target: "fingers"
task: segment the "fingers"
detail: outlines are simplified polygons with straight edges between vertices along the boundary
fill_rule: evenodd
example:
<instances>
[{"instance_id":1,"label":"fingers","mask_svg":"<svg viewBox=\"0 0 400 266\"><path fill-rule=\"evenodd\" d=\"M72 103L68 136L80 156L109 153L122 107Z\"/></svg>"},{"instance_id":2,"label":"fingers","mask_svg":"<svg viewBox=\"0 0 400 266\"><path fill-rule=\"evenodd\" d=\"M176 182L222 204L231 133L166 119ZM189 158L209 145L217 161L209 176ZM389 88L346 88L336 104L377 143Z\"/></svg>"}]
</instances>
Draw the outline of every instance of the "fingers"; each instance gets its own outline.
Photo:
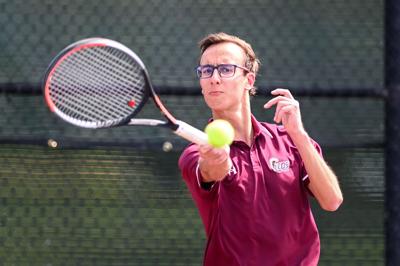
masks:
<instances>
[{"instance_id":1,"label":"fingers","mask_svg":"<svg viewBox=\"0 0 400 266\"><path fill-rule=\"evenodd\" d=\"M212 148L212 146L208 144L203 144L205 145L199 145L199 150L200 154L204 154L211 150Z\"/></svg>"},{"instance_id":2,"label":"fingers","mask_svg":"<svg viewBox=\"0 0 400 266\"><path fill-rule=\"evenodd\" d=\"M279 111L276 112L274 120L277 123L281 123L285 115L287 115L294 114L296 111L296 106L289 104L280 108Z\"/></svg>"},{"instance_id":3,"label":"fingers","mask_svg":"<svg viewBox=\"0 0 400 266\"><path fill-rule=\"evenodd\" d=\"M229 146L227 145L222 148L215 148L210 145L206 144L204 145L200 145L199 148L199 155L202 160L206 160L209 164L216 165L220 164L227 160L229 156L230 150Z\"/></svg>"},{"instance_id":4,"label":"fingers","mask_svg":"<svg viewBox=\"0 0 400 266\"><path fill-rule=\"evenodd\" d=\"M287 100L282 100L277 103L276 112L275 110L274 120L276 123L280 123L282 120L282 116L287 112L285 111L289 111L293 110L290 108L290 109L287 107L293 106L291 101Z\"/></svg>"},{"instance_id":5,"label":"fingers","mask_svg":"<svg viewBox=\"0 0 400 266\"><path fill-rule=\"evenodd\" d=\"M276 106L276 109L273 120L277 123L281 123L284 116L288 114L295 114L299 109L299 101L295 100L293 96L289 90L279 88L272 91L271 90L271 94L276 96L267 102L263 107L267 109L273 107L271 106Z\"/></svg>"},{"instance_id":6,"label":"fingers","mask_svg":"<svg viewBox=\"0 0 400 266\"><path fill-rule=\"evenodd\" d=\"M281 101L285 101L290 100L286 97L282 96L278 96L276 97L275 97L268 101L264 106L264 108L268 109L269 108L275 105Z\"/></svg>"},{"instance_id":7,"label":"fingers","mask_svg":"<svg viewBox=\"0 0 400 266\"><path fill-rule=\"evenodd\" d=\"M272 91L271 92L272 95L281 95L288 98L293 99L294 99L294 98L291 93L288 89L278 88Z\"/></svg>"},{"instance_id":8,"label":"fingers","mask_svg":"<svg viewBox=\"0 0 400 266\"><path fill-rule=\"evenodd\" d=\"M286 89L278 88L270 92L273 95L278 97L275 97L269 101L264 105L264 108L268 109L269 108L276 104L278 102L282 100L286 100L289 99L294 100L294 98L290 91Z\"/></svg>"}]
</instances>

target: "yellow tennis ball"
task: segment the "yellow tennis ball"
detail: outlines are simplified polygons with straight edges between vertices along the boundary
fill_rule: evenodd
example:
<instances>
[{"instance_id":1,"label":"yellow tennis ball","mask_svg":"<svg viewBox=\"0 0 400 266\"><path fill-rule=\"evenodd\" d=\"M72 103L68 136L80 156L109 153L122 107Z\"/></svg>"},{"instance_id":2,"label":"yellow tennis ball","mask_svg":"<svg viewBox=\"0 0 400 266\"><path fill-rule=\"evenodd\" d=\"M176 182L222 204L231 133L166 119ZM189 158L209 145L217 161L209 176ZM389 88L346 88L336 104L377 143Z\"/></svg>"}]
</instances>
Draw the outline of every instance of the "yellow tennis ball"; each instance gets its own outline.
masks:
<instances>
[{"instance_id":1,"label":"yellow tennis ball","mask_svg":"<svg viewBox=\"0 0 400 266\"><path fill-rule=\"evenodd\" d=\"M205 131L208 137L208 143L214 147L219 148L223 147L225 145L229 145L233 142L234 136L234 130L230 123L227 121L219 119L217 119L210 123L206 126Z\"/></svg>"}]
</instances>

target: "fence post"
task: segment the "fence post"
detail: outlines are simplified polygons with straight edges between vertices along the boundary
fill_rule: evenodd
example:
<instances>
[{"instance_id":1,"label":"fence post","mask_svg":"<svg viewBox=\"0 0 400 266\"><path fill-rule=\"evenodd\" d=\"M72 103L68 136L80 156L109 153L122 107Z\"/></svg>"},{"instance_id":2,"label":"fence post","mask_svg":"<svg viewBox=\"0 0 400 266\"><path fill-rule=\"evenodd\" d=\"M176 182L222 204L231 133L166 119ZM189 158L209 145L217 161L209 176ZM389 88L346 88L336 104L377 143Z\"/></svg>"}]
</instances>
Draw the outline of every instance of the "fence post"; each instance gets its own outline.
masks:
<instances>
[{"instance_id":1,"label":"fence post","mask_svg":"<svg viewBox=\"0 0 400 266\"><path fill-rule=\"evenodd\" d=\"M385 15L385 89L387 90L385 127L386 129L386 189L385 214L386 236L386 264L391 266L400 265L400 1L396 0L386 0Z\"/></svg>"}]
</instances>

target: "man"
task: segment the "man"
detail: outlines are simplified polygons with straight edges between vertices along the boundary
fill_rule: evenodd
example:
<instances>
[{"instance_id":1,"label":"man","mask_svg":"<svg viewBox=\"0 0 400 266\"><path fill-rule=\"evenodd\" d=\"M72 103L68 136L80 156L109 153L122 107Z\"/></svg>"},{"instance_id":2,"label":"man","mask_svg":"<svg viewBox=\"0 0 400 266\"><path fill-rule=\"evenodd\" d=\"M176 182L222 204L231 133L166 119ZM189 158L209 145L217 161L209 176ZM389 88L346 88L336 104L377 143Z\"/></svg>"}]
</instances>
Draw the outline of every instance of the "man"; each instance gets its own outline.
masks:
<instances>
[{"instance_id":1,"label":"man","mask_svg":"<svg viewBox=\"0 0 400 266\"><path fill-rule=\"evenodd\" d=\"M209 34L200 44L201 52L200 63L197 71L204 99L212 113L212 119L224 119L231 123L235 131L234 142L228 147L216 149L208 145L188 145L178 161L184 179L199 210L206 232L207 244L204 256L204 265L228 266L243 265L317 265L320 251L319 235L309 204L308 195L314 196L322 208L329 211L335 211L342 203L342 194L336 177L322 157L319 145L308 136L303 126L298 103L287 89L277 89L272 91L273 98L265 104L265 108L276 107L274 120L278 125L258 122L251 113L250 100L259 66L259 61L250 45L240 38L223 33Z\"/></svg>"}]
</instances>

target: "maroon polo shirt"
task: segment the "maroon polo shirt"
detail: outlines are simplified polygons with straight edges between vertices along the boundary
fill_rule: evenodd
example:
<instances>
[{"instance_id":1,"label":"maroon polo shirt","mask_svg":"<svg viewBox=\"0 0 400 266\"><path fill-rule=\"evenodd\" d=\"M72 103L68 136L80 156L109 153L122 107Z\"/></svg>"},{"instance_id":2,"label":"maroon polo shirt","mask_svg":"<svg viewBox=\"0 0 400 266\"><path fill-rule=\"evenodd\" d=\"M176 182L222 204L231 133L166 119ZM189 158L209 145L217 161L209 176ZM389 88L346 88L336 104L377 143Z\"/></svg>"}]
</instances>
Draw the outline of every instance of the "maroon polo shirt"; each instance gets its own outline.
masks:
<instances>
[{"instance_id":1,"label":"maroon polo shirt","mask_svg":"<svg viewBox=\"0 0 400 266\"><path fill-rule=\"evenodd\" d=\"M198 146L191 144L185 149L179 160L179 165L184 179L198 208L205 230L207 238L207 244L204 256L204 265L225 266L248 265L261 266L272 265L287 266L301 265L308 266L317 265L320 252L320 244L318 231L309 205L307 185L309 181L302 160L296 147L282 126L258 122L252 115L252 124L254 132L254 140L251 147L240 141L234 141L230 148L230 155L233 165L228 175L221 181L208 186L201 182L202 178L198 166ZM321 150L318 144L312 141L317 150L321 155Z\"/></svg>"}]
</instances>

